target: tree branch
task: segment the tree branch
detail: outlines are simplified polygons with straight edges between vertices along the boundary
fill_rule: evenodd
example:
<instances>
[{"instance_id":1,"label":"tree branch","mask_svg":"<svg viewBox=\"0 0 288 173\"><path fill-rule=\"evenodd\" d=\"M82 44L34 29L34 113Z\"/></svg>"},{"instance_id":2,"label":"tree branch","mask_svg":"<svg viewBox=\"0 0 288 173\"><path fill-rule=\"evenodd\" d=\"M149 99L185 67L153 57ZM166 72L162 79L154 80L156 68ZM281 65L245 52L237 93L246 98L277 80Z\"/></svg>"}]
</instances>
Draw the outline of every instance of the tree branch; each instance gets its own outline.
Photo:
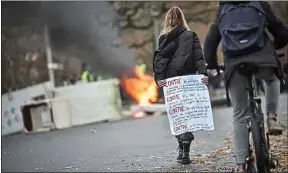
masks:
<instances>
[{"instance_id":1,"label":"tree branch","mask_svg":"<svg viewBox=\"0 0 288 173\"><path fill-rule=\"evenodd\" d=\"M139 11L143 8L144 4L144 2L140 2L135 5L128 7L122 6L121 8L117 9L118 14L122 16L123 17L120 21L119 20L121 29L127 29L129 28L139 30L146 30L152 27L153 25L153 21L151 18L148 22L148 24L141 25L135 24L134 20L133 19L135 15L139 14Z\"/></svg>"},{"instance_id":2,"label":"tree branch","mask_svg":"<svg viewBox=\"0 0 288 173\"><path fill-rule=\"evenodd\" d=\"M133 20L132 18L136 15L143 6L143 3L140 3L135 6L134 7L131 13L129 14L127 14L129 11L125 14L126 18L125 16L126 23L125 26L122 27L122 29L132 28L133 29L142 30L146 30L152 27L153 25L153 21L151 18L148 23L149 24L143 25L136 25Z\"/></svg>"}]
</instances>

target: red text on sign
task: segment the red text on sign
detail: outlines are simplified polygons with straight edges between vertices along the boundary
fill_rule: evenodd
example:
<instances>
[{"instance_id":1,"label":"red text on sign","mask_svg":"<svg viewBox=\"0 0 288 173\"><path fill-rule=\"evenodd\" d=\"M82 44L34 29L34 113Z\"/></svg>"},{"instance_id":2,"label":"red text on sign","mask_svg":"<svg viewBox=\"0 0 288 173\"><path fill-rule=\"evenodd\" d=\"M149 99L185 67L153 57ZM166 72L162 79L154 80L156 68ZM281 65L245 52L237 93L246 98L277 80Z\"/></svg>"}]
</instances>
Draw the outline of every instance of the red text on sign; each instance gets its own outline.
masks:
<instances>
[{"instance_id":1,"label":"red text on sign","mask_svg":"<svg viewBox=\"0 0 288 173\"><path fill-rule=\"evenodd\" d=\"M188 128L187 124L181 124L183 125L175 126L174 128L174 132L176 132L180 130L184 130L188 129Z\"/></svg>"},{"instance_id":2,"label":"red text on sign","mask_svg":"<svg viewBox=\"0 0 288 173\"><path fill-rule=\"evenodd\" d=\"M167 98L167 102L174 101L172 100L180 99L179 94L175 95L172 96L168 97Z\"/></svg>"},{"instance_id":3,"label":"red text on sign","mask_svg":"<svg viewBox=\"0 0 288 173\"><path fill-rule=\"evenodd\" d=\"M169 113L172 115L176 113L183 112L184 110L184 106L180 106L182 107L176 107L169 110Z\"/></svg>"},{"instance_id":4,"label":"red text on sign","mask_svg":"<svg viewBox=\"0 0 288 173\"><path fill-rule=\"evenodd\" d=\"M171 80L166 83L166 86L171 86L179 84L181 84L180 80L182 79L179 78L177 79Z\"/></svg>"}]
</instances>

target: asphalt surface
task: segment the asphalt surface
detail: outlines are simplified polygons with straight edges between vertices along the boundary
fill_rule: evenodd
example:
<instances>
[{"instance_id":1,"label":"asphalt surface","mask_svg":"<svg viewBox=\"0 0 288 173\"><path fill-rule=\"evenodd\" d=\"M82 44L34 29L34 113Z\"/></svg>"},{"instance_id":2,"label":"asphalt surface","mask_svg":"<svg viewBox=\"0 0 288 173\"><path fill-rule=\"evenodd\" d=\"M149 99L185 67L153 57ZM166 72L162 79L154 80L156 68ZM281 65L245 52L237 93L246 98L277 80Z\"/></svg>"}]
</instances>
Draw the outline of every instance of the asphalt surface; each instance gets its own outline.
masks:
<instances>
[{"instance_id":1,"label":"asphalt surface","mask_svg":"<svg viewBox=\"0 0 288 173\"><path fill-rule=\"evenodd\" d=\"M2 171L17 172L27 171L38 172L48 171L65 172L72 172L121 171L177 171L181 170L198 171L207 170L207 166L211 171L215 165L219 164L215 161L210 167L205 164L192 164L187 166L183 166L175 162L177 151L177 144L175 138L170 134L167 116L155 116L136 120L126 120L115 122L96 124L49 132L30 135L17 134L9 136L2 137ZM224 147L228 137L232 132L232 109L223 106L213 108L215 131L203 131L195 132L195 139L191 146L191 157L209 155L211 152ZM282 95L280 99L279 112L280 119L287 120L283 115L287 116L287 96ZM231 167L234 163L234 158L224 156L226 161L225 165Z\"/></svg>"}]
</instances>

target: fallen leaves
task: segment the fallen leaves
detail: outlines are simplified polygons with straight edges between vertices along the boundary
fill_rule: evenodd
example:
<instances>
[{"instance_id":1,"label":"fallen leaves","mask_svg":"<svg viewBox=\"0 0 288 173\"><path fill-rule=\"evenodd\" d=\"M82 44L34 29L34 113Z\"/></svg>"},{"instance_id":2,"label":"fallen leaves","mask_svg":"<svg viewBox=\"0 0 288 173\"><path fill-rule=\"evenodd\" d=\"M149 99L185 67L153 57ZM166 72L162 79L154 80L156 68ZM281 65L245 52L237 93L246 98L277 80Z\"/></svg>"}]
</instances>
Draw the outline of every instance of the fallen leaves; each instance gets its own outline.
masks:
<instances>
[{"instance_id":1,"label":"fallen leaves","mask_svg":"<svg viewBox=\"0 0 288 173\"><path fill-rule=\"evenodd\" d=\"M278 159L279 163L279 164L275 171L278 172L288 172L288 138L286 135L283 135L279 136L270 136L270 146L271 146L270 150L273 155Z\"/></svg>"},{"instance_id":2,"label":"fallen leaves","mask_svg":"<svg viewBox=\"0 0 288 173\"><path fill-rule=\"evenodd\" d=\"M225 148L214 151L215 154L218 155L223 155L221 156L225 155L232 154L232 149L229 147L225 147Z\"/></svg>"},{"instance_id":3,"label":"fallen leaves","mask_svg":"<svg viewBox=\"0 0 288 173\"><path fill-rule=\"evenodd\" d=\"M168 168L164 167L160 167L160 165L156 165L153 170L154 171L159 170L163 170L161 172L207 172L215 171L218 172L231 172L232 168L234 168L235 164L235 158L232 145L232 134L228 134L223 142L224 146L223 148L219 148L211 152L205 154L197 152L199 150L191 150L191 154L190 156L192 163L191 165L184 165L186 166L181 165L173 166ZM288 137L283 135L279 136L270 136L271 149L271 153L278 159L280 165L275 170L271 170L271 172L288 172ZM206 141L198 141L197 145L201 145L203 152L205 147ZM150 156L150 158L155 159L155 156ZM172 162L174 161L176 160L172 160Z\"/></svg>"},{"instance_id":4,"label":"fallen leaves","mask_svg":"<svg viewBox=\"0 0 288 173\"><path fill-rule=\"evenodd\" d=\"M205 158L202 156L198 157L193 157L191 160L193 164L204 164L205 162Z\"/></svg>"},{"instance_id":5,"label":"fallen leaves","mask_svg":"<svg viewBox=\"0 0 288 173\"><path fill-rule=\"evenodd\" d=\"M213 164L213 163L218 161L220 158L217 156L216 151L215 153L209 154L197 155L197 156L192 158L191 160L193 164Z\"/></svg>"}]
</instances>

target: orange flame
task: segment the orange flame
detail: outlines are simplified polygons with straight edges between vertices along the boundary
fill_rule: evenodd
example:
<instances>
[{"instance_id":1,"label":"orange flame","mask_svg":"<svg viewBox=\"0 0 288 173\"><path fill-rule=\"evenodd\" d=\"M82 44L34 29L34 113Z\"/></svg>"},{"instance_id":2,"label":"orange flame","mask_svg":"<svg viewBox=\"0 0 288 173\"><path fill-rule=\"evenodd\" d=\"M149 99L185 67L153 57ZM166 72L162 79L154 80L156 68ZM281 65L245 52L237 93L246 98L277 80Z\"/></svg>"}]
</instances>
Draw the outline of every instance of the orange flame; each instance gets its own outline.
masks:
<instances>
[{"instance_id":1,"label":"orange flame","mask_svg":"<svg viewBox=\"0 0 288 173\"><path fill-rule=\"evenodd\" d=\"M124 76L121 80L122 87L124 88L127 93L128 94L140 105L148 105L152 103L150 102L156 102L158 99L158 91L157 86L152 76L149 75L144 73L139 69L136 67L134 70L136 77L128 77Z\"/></svg>"}]
</instances>

